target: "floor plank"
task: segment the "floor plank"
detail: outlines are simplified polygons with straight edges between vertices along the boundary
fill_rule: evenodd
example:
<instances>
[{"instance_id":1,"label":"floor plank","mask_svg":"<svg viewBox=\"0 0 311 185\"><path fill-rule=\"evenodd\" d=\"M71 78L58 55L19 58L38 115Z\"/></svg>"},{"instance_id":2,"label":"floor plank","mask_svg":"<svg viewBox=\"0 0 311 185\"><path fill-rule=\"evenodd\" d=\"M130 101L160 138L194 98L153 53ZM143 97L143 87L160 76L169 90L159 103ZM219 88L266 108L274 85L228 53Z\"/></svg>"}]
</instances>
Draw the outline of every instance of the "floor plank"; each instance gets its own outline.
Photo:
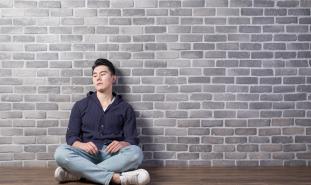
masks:
<instances>
[{"instance_id":1,"label":"floor plank","mask_svg":"<svg viewBox=\"0 0 311 185\"><path fill-rule=\"evenodd\" d=\"M311 185L311 167L241 167L239 168L152 168L148 169L152 178L150 185ZM24 168L19 169L15 168L1 168L0 169L0 185L55 185L59 184L53 178L54 169L48 168L30 168L32 169ZM88 182L71 182L65 184L72 185L89 185L94 183Z\"/></svg>"}]
</instances>

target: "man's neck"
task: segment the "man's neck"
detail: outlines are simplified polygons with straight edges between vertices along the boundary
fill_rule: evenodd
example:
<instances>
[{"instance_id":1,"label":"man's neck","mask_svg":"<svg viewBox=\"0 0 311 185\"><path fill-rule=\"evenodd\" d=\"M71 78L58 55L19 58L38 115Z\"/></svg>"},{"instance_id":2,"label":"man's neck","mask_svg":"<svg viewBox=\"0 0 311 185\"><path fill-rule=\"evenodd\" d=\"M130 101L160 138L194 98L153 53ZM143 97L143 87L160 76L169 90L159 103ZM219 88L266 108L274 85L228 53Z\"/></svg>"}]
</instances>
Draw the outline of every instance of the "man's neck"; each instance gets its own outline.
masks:
<instances>
[{"instance_id":1,"label":"man's neck","mask_svg":"<svg viewBox=\"0 0 311 185\"><path fill-rule=\"evenodd\" d=\"M97 97L101 103L105 103L103 104L109 103L111 102L113 97L112 92L106 92L108 93L104 92L101 92L97 91L96 93Z\"/></svg>"}]
</instances>

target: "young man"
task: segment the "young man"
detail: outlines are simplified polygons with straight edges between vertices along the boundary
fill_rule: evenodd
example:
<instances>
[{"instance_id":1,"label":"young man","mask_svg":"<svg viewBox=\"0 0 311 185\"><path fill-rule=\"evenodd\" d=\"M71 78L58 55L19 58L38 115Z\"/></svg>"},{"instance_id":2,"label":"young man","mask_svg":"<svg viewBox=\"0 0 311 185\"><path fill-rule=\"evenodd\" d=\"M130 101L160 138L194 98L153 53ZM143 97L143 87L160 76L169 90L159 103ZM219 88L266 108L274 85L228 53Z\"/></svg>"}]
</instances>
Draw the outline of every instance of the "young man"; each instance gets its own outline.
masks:
<instances>
[{"instance_id":1,"label":"young man","mask_svg":"<svg viewBox=\"0 0 311 185\"><path fill-rule=\"evenodd\" d=\"M60 182L73 181L83 178L87 179L96 183L107 185L111 182L115 184L130 185L128 184L139 185L144 185L149 183L150 179L148 172L143 169L134 170L142 163L143 157L142 151L138 145L139 140L137 135L135 114L131 106L122 99L121 96L112 92L112 87L116 79L115 69L112 63L106 59L97 59L92 67L93 73L93 84L97 92L89 92L87 97L75 103L72 109L66 135L66 139L67 145L62 145L57 148L55 152L55 159L59 167L55 171L55 179Z\"/></svg>"}]
</instances>

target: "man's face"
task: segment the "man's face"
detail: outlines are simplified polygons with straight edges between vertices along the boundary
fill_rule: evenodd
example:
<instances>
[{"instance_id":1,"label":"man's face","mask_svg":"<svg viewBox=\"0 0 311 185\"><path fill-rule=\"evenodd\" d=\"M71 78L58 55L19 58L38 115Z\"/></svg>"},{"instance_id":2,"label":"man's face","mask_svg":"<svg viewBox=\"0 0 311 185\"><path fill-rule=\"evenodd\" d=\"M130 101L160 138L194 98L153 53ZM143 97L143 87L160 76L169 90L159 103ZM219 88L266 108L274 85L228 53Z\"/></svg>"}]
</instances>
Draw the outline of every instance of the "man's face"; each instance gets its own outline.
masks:
<instances>
[{"instance_id":1,"label":"man's face","mask_svg":"<svg viewBox=\"0 0 311 185\"><path fill-rule=\"evenodd\" d=\"M98 66L94 69L92 77L94 86L95 86L96 90L100 92L104 92L107 90L112 88L112 86L116 79L116 76L112 74L109 70L107 66L103 65L99 65L101 66Z\"/></svg>"}]
</instances>

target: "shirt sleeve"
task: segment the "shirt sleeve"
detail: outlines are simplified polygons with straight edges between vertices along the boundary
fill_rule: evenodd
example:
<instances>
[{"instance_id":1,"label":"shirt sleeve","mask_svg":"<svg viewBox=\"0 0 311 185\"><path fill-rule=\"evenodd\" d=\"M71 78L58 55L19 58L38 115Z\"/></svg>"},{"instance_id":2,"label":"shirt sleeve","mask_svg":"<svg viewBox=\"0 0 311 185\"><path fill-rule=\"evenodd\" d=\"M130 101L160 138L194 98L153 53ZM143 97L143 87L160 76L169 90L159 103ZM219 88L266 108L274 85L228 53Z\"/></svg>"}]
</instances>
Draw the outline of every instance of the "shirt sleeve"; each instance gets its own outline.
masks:
<instances>
[{"instance_id":1,"label":"shirt sleeve","mask_svg":"<svg viewBox=\"0 0 311 185\"><path fill-rule=\"evenodd\" d=\"M123 129L125 140L123 140L133 145L138 145L139 143L138 135L136 125L136 118L134 110L129 105L129 107L126 111L124 127Z\"/></svg>"},{"instance_id":2,"label":"shirt sleeve","mask_svg":"<svg viewBox=\"0 0 311 185\"><path fill-rule=\"evenodd\" d=\"M81 126L82 124L80 110L78 105L78 101L77 103L75 103L73 107L71 112L70 117L66 134L66 141L68 145L72 145L75 141L81 141L80 134L81 136Z\"/></svg>"}]
</instances>

